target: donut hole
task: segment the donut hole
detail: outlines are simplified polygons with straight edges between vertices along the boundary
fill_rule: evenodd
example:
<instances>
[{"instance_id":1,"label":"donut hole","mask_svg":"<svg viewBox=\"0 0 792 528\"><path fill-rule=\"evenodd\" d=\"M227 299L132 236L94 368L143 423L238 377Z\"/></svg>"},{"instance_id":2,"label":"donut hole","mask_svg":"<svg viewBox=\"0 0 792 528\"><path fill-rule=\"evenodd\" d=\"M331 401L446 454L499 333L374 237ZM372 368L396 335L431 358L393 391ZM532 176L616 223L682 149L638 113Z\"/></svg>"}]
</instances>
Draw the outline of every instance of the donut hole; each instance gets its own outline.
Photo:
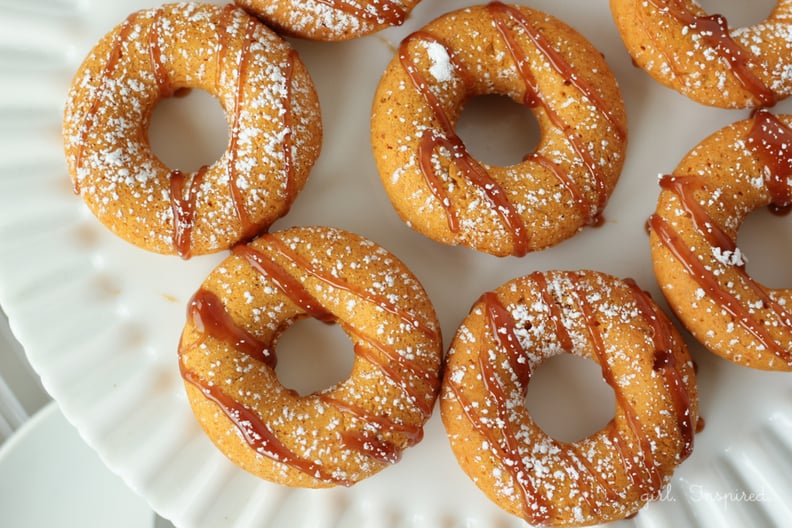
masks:
<instances>
[{"instance_id":1,"label":"donut hole","mask_svg":"<svg viewBox=\"0 0 792 528\"><path fill-rule=\"evenodd\" d=\"M727 20L731 28L754 26L767 18L777 3L776 0L755 0L751 1L739 0L699 0L699 4L706 13L713 14L722 14Z\"/></svg>"},{"instance_id":2,"label":"donut hole","mask_svg":"<svg viewBox=\"0 0 792 528\"><path fill-rule=\"evenodd\" d=\"M506 96L493 94L472 97L466 103L456 124L456 133L461 138L470 154L480 161L490 165L506 167L520 163L526 155L535 151L541 137L538 121L527 106L518 103Z\"/></svg>"},{"instance_id":3,"label":"donut hole","mask_svg":"<svg viewBox=\"0 0 792 528\"><path fill-rule=\"evenodd\" d=\"M576 442L602 429L614 416L616 401L613 389L603 380L602 371L597 363L589 359L569 354L561 354L545 360L532 374L526 397L526 404L528 411L535 423L554 439L565 442Z\"/></svg>"},{"instance_id":4,"label":"donut hole","mask_svg":"<svg viewBox=\"0 0 792 528\"><path fill-rule=\"evenodd\" d=\"M229 140L227 123L225 113L219 101L209 93L201 89L190 89L176 92L175 96L160 100L152 111L148 132L152 152L168 167L186 172L194 172L217 161L227 148Z\"/></svg>"},{"instance_id":5,"label":"donut hole","mask_svg":"<svg viewBox=\"0 0 792 528\"><path fill-rule=\"evenodd\" d=\"M770 212L768 208L761 208L746 217L738 232L737 243L746 261L746 271L750 273L752 278L767 287L775 289L790 289L792 276L789 271L789 264L792 260L792 247L789 243L792 238L792 214L780 216Z\"/></svg>"},{"instance_id":6,"label":"donut hole","mask_svg":"<svg viewBox=\"0 0 792 528\"><path fill-rule=\"evenodd\" d=\"M277 364L275 371L280 383L287 388L295 391L302 396L313 394L345 380L351 375L354 359L352 343L339 325L323 323L315 319L308 318L295 321L279 338L276 345Z\"/></svg>"}]
</instances>

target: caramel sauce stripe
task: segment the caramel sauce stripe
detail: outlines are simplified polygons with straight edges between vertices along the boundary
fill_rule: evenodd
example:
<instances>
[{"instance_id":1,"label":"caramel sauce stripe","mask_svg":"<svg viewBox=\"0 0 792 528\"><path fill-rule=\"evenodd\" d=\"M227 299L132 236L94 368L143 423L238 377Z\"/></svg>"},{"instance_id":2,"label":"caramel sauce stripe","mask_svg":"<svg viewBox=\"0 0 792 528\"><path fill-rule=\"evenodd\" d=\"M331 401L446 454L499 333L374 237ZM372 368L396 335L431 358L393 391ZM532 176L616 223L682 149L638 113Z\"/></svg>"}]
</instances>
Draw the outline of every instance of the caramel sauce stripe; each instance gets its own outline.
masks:
<instances>
[{"instance_id":1,"label":"caramel sauce stripe","mask_svg":"<svg viewBox=\"0 0 792 528\"><path fill-rule=\"evenodd\" d=\"M77 151L75 157L75 176L73 184L73 189L76 195L80 193L80 170L83 164L84 149L95 122L97 114L103 102L110 78L114 73L120 62L124 45L128 43L133 30L141 13L135 12L128 16L120 26L113 39L113 43L101 73L99 86L95 88L90 101L88 109L84 115L79 129L79 140L77 144Z\"/></svg>"},{"instance_id":2,"label":"caramel sauce stripe","mask_svg":"<svg viewBox=\"0 0 792 528\"><path fill-rule=\"evenodd\" d=\"M395 2L388 0L380 0L375 3L376 9L368 9L358 4L349 1L339 0L317 0L318 2L354 17L362 22L367 23L394 25L402 25L406 18L407 12L400 2Z\"/></svg>"},{"instance_id":3,"label":"caramel sauce stripe","mask_svg":"<svg viewBox=\"0 0 792 528\"><path fill-rule=\"evenodd\" d=\"M683 375L673 354L674 344L673 331L667 318L660 313L652 303L649 295L640 288L634 280L628 279L627 283L641 315L652 330L652 339L655 351L654 363L653 368L661 374L666 389L671 398L674 409L682 446L680 457L681 461L688 458L693 449L695 428L693 424L693 412Z\"/></svg>"},{"instance_id":4,"label":"caramel sauce stripe","mask_svg":"<svg viewBox=\"0 0 792 528\"><path fill-rule=\"evenodd\" d=\"M486 169L472 157L457 134L449 116L445 111L441 102L429 87L425 78L414 65L410 57L409 46L413 41L419 40L433 42L444 47L456 72L465 80L470 77L449 45L436 36L426 31L420 31L410 35L402 41L399 52L400 62L412 83L431 109L436 120L441 126L443 137L430 130L424 131L421 140L418 153L420 170L431 192L446 211L449 229L453 232L459 232L458 215L440 175L436 173L431 159L432 153L441 145L448 149L452 161L469 182L480 190L496 211L513 239L513 253L518 256L525 255L528 247L528 234L521 216L508 198L507 194L500 184L492 178Z\"/></svg>"},{"instance_id":5,"label":"caramel sauce stripe","mask_svg":"<svg viewBox=\"0 0 792 528\"><path fill-rule=\"evenodd\" d=\"M619 450L629 477L638 490L644 492L654 489L659 489L663 480L653 454L652 445L644 430L637 412L615 379L610 364L597 317L576 277L573 281L573 288L580 312L583 316L589 336L589 340L602 371L603 378L612 388L616 397L617 403L623 414L626 425L634 440ZM631 459L634 455L622 450L631 446L637 447L641 467L634 467Z\"/></svg>"},{"instance_id":6,"label":"caramel sauce stripe","mask_svg":"<svg viewBox=\"0 0 792 528\"><path fill-rule=\"evenodd\" d=\"M698 16L689 11L679 0L649 0L649 4L655 8L658 15L668 14L675 19L678 23L701 36L729 67L741 85L765 106L772 106L777 102L777 98L771 89L754 73L753 68L758 67L751 59L751 55L746 52L732 37L729 30L727 20L721 15Z\"/></svg>"},{"instance_id":7,"label":"caramel sauce stripe","mask_svg":"<svg viewBox=\"0 0 792 528\"><path fill-rule=\"evenodd\" d=\"M421 390L414 387L414 380L420 380L431 388L432 393L439 388L439 378L433 370L421 367L417 362L406 359L394 348L384 344L338 318L323 306L320 300L316 299L297 278L270 257L246 244L234 248L234 254L241 257L259 273L270 279L278 289L309 315L325 322L342 324L345 331L358 339L355 349L356 356L364 359L377 368L418 406L425 418L431 414L433 398L423 398ZM275 252L302 271L326 283L354 294L363 299L380 304L391 304L385 310L399 315L403 320L406 314L384 299L380 299L345 283L314 266L273 236L265 235L266 239ZM368 437L363 441L353 434L345 436L345 441L352 447L356 446L377 459L387 461L396 460L396 448L383 441L375 441ZM370 424L377 424L390 433L403 433L403 426L397 426L392 422L380 420L369 413L365 421ZM346 404L338 409L357 418L362 418L362 411ZM421 325L414 321L407 326L412 330L420 329ZM417 437L415 432L405 435L411 440Z\"/></svg>"},{"instance_id":8,"label":"caramel sauce stripe","mask_svg":"<svg viewBox=\"0 0 792 528\"><path fill-rule=\"evenodd\" d=\"M687 245L668 220L657 214L650 217L650 227L663 245L685 269L689 276L693 278L707 294L715 304L732 316L739 325L756 339L761 345L784 361L792 362L792 351L788 350L769 333L762 322L758 321L739 300L722 286L717 276L706 266L702 263L694 252L689 249ZM750 289L762 292L763 296L771 301L774 310L784 310L780 304L770 298L763 290L761 286L757 284L743 271L738 274ZM785 315L780 322L789 321L789 316Z\"/></svg>"},{"instance_id":9,"label":"caramel sauce stripe","mask_svg":"<svg viewBox=\"0 0 792 528\"><path fill-rule=\"evenodd\" d=\"M550 104L539 89L537 81L530 68L530 62L526 51L518 41L516 30L509 25L509 21L515 23L526 35L553 70L575 87L610 124L616 135L622 138L626 137L626 132L607 109L604 101L588 83L584 82L577 72L519 10L498 2L487 4L494 23L501 35L523 79L525 86L524 103L530 107L542 106L552 123L562 132L570 146L579 157L583 165L592 178L592 182L598 196L596 206L601 211L608 199L607 186L604 175L599 165L594 159L588 145L581 141L575 127L566 122ZM593 205L581 210L584 215L588 211L589 220L595 216L590 211L594 209ZM579 205L578 199L573 193L572 198Z\"/></svg>"},{"instance_id":10,"label":"caramel sauce stripe","mask_svg":"<svg viewBox=\"0 0 792 528\"><path fill-rule=\"evenodd\" d=\"M283 444L256 412L250 409L223 391L216 385L208 382L187 368L180 361L180 366L182 378L194 386L209 400L216 404L233 423L243 437L246 443L259 454L298 470L321 481L349 486L354 483L344 479L338 478L318 464L296 453Z\"/></svg>"}]
</instances>

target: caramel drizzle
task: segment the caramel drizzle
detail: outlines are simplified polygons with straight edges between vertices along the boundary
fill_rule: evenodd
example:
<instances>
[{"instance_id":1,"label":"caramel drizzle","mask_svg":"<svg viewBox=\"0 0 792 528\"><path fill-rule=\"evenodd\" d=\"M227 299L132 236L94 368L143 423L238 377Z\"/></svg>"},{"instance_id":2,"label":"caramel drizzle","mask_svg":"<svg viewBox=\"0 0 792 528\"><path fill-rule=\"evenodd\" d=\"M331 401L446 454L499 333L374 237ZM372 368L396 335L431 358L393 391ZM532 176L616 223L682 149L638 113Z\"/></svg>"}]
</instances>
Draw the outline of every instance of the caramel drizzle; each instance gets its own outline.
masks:
<instances>
[{"instance_id":1,"label":"caramel drizzle","mask_svg":"<svg viewBox=\"0 0 792 528\"><path fill-rule=\"evenodd\" d=\"M510 474L520 491L524 514L532 524L544 524L552 518L552 507L546 493L540 493L529 477L531 471L519 453L519 442L511 428L497 425L501 423L509 424L509 399L503 385L500 381L494 364L488 356L488 349L483 345L476 360L487 394L493 398L497 416L485 421L469 399L464 395L460 386L452 382L450 386L469 421L494 449L496 454L501 460L501 464ZM483 295L479 302L484 304L489 330L488 334L494 341L496 349L505 351L509 367L514 374L521 399L525 398L530 377L530 365L523 361L525 357L522 347L516 335L516 322L494 292L488 292ZM579 474L585 475L585 480L577 480L578 484L588 489L580 494L594 513L601 511L594 497L595 486L603 489L608 497L615 497L615 493L573 445L569 445L567 454L561 451L568 467L576 467ZM569 336L562 330L563 335Z\"/></svg>"},{"instance_id":2,"label":"caramel drizzle","mask_svg":"<svg viewBox=\"0 0 792 528\"><path fill-rule=\"evenodd\" d=\"M627 278L626 282L632 293L642 317L652 327L652 338L655 350L653 369L661 373L666 387L671 396L678 428L682 439L682 449L680 455L680 461L688 458L693 451L695 429L692 415L691 400L682 376L673 354L674 340L671 326L667 318L657 311L648 294L641 289L634 280Z\"/></svg>"},{"instance_id":3,"label":"caramel drizzle","mask_svg":"<svg viewBox=\"0 0 792 528\"><path fill-rule=\"evenodd\" d=\"M743 328L756 338L763 346L788 363L792 361L792 354L768 332L763 324L744 307L742 302L722 287L716 275L700 262L693 252L686 246L669 222L657 215L653 215L648 222L661 241L716 303L733 316ZM770 198L771 209L782 212L792 204L792 187L788 183L792 173L792 130L769 112L758 111L745 143L764 166L762 171ZM735 251L736 241L719 227L693 194L696 189L705 189L704 181L700 177L671 175L661 178L661 187L675 193L692 220L696 230L712 246L725 251ZM761 301L764 307L769 307L776 315L780 324L792 332L792 313L768 294L764 287L751 278L743 266L734 266L741 280Z\"/></svg>"},{"instance_id":4,"label":"caramel drizzle","mask_svg":"<svg viewBox=\"0 0 792 528\"><path fill-rule=\"evenodd\" d=\"M763 324L753 316L740 300L721 286L717 276L705 266L689 248L667 220L657 214L650 216L649 225L662 244L668 249L713 301L734 318L739 325L752 335L767 349L788 363L792 362L792 351L787 350L768 332ZM770 306L779 317L780 322L785 326L792 327L792 315L766 293L763 288L739 268L735 268L746 285L759 296L765 306Z\"/></svg>"},{"instance_id":5,"label":"caramel drizzle","mask_svg":"<svg viewBox=\"0 0 792 528\"><path fill-rule=\"evenodd\" d=\"M792 208L792 130L776 116L766 111L758 111L754 116L754 122L746 143L764 164L763 174L771 200L770 208L771 212L781 215L789 213Z\"/></svg>"},{"instance_id":6,"label":"caramel drizzle","mask_svg":"<svg viewBox=\"0 0 792 528\"><path fill-rule=\"evenodd\" d=\"M178 254L186 260L191 257L192 235L194 224L194 218L197 196L208 168L204 166L190 178L189 184L185 184L186 175L178 170L171 171L169 176L171 208L173 217L173 242Z\"/></svg>"},{"instance_id":7,"label":"caramel drizzle","mask_svg":"<svg viewBox=\"0 0 792 528\"><path fill-rule=\"evenodd\" d=\"M96 116L100 107L110 79L120 62L123 52L124 45L129 41L130 35L137 20L141 13L136 11L127 17L115 35L113 45L100 76L99 86L95 89L90 106L83 119L80 129L80 135L75 158L75 173L82 167L85 146L89 135L95 123ZM79 182L75 174L73 189L75 194L80 194Z\"/></svg>"},{"instance_id":8,"label":"caramel drizzle","mask_svg":"<svg viewBox=\"0 0 792 528\"><path fill-rule=\"evenodd\" d=\"M679 23L694 31L710 44L711 48L725 60L742 86L756 97L763 106L773 106L777 101L777 97L773 92L750 68L750 58L745 52L743 48L735 42L730 33L727 20L723 15L717 14L706 16L699 16L695 15L677 0L648 0L661 13L667 13L676 18Z\"/></svg>"},{"instance_id":9,"label":"caramel drizzle","mask_svg":"<svg viewBox=\"0 0 792 528\"><path fill-rule=\"evenodd\" d=\"M317 0L318 2L357 18L362 21L377 24L384 23L392 26L404 24L407 14L407 10L397 2L393 2L388 0L379 0L376 4L381 8L374 10L370 10L363 7L344 0Z\"/></svg>"},{"instance_id":10,"label":"caramel drizzle","mask_svg":"<svg viewBox=\"0 0 792 528\"><path fill-rule=\"evenodd\" d=\"M354 482L334 476L319 465L295 453L283 444L274 432L261 420L256 412L248 408L221 390L218 385L206 381L180 363L181 377L196 387L206 398L215 403L234 424L240 432L248 445L258 453L271 459L287 465L306 474L323 481L347 486L351 486Z\"/></svg>"},{"instance_id":11,"label":"caramel drizzle","mask_svg":"<svg viewBox=\"0 0 792 528\"><path fill-rule=\"evenodd\" d=\"M211 291L200 288L193 296L188 305L187 319L202 337L189 348L195 348L203 344L208 337L230 344L234 349L243 353L255 360L261 362L274 369L277 362L277 357L267 344L236 323L226 309L221 299Z\"/></svg>"},{"instance_id":12,"label":"caramel drizzle","mask_svg":"<svg viewBox=\"0 0 792 528\"><path fill-rule=\"evenodd\" d=\"M603 378L613 389L619 407L622 411L629 430L640 452L638 457L628 449L628 445L617 428L612 428L615 436L611 436L612 443L616 446L624 465L627 474L634 486L643 493L661 488L663 478L655 461L651 444L645 432L635 409L631 403L620 389L608 362L607 351L596 315L581 289L577 277L572 277L578 305L583 315L592 345L602 370ZM640 466L635 459L640 459Z\"/></svg>"},{"instance_id":13,"label":"caramel drizzle","mask_svg":"<svg viewBox=\"0 0 792 528\"><path fill-rule=\"evenodd\" d=\"M582 77L578 73L543 34L531 22L522 12L510 5L495 1L488 4L487 8L506 42L521 72L527 72L528 63L524 52L516 41L514 32L508 25L507 17L522 28L553 69L585 96L600 113L605 117L621 140L626 137L626 131L613 113L609 111L609 106L592 84ZM548 106L541 96L535 82L530 83L526 82L532 93L526 95L526 101L533 101L546 107ZM528 79L533 80L533 75L529 73ZM569 128L568 124L560 128Z\"/></svg>"},{"instance_id":14,"label":"caramel drizzle","mask_svg":"<svg viewBox=\"0 0 792 528\"><path fill-rule=\"evenodd\" d=\"M425 417L431 413L431 403L427 402L406 381L404 373L409 372L412 376L424 380L435 391L440 382L436 374L402 357L394 348L386 346L356 329L345 325L345 330L359 338L361 342L355 344L355 354L378 368L414 401ZM234 254L244 259L259 273L266 276L290 299L310 316L328 323L338 322L337 317L322 306L300 282L275 261L248 245L239 245L232 250ZM356 288L316 268L274 237L266 236L271 245L283 258L304 269L310 274L335 287L341 288L378 305L385 310L404 318L408 315L380 297ZM392 433L405 434L409 446L417 443L423 436L422 428L397 423L387 418L374 415L369 411L326 395L319 395L324 402L333 405L342 412ZM374 459L387 463L394 463L400 459L402 449L394 444L380 439L370 432L343 432L341 437L345 445ZM205 393L220 405L248 439L249 434L245 432L244 427L256 433L260 427L267 427L262 421L238 424L233 415L243 406L230 396L222 394L218 389L212 389L211 394L207 393L211 387L202 387ZM239 338L240 330L227 330L236 327L233 321L215 310L202 312L203 316L200 328L224 328L226 340L245 344L247 340ZM416 319L409 322L409 328L422 329L421 325ZM299 469L313 469L305 464L301 466L287 462ZM260 433L262 437L272 436L268 429ZM293 460L299 458L292 453L283 460ZM325 480L338 482L331 478L321 477ZM256 450L256 445L247 441ZM315 471L305 471L313 475Z\"/></svg>"},{"instance_id":15,"label":"caramel drizzle","mask_svg":"<svg viewBox=\"0 0 792 528\"><path fill-rule=\"evenodd\" d=\"M250 59L250 51L253 41L253 33L256 23L252 20L247 20L243 47L241 53L241 58L237 75L233 115L233 122L230 133L227 168L229 176L229 190L236 215L241 224L243 233L247 236L252 235L255 226L250 219L250 215L245 205L245 198L239 186L238 180L239 176L236 165L238 156L240 133L240 123L242 106L244 99L244 90Z\"/></svg>"},{"instance_id":16,"label":"caramel drizzle","mask_svg":"<svg viewBox=\"0 0 792 528\"><path fill-rule=\"evenodd\" d=\"M591 84L581 77L525 15L514 7L497 2L491 2L487 7L525 83L524 104L530 108L541 106L552 123L562 131L570 145L580 158L592 178L598 194L598 200L596 206L581 207L580 200L573 191L573 196L583 215L589 217L589 222L593 223L597 215L594 211L602 210L607 202L608 196L606 180L602 171L588 149L588 145L581 141L575 128L565 121L545 99L539 89L537 81L530 68L530 61L525 50L518 41L515 30L508 25L510 20L522 29L554 70L577 89L605 118L620 139L626 138L626 131L612 113L608 111L608 106ZM569 188L562 177L560 182ZM550 171L557 176L558 171Z\"/></svg>"},{"instance_id":17,"label":"caramel drizzle","mask_svg":"<svg viewBox=\"0 0 792 528\"><path fill-rule=\"evenodd\" d=\"M445 208L449 229L456 234L460 229L457 211L450 199L442 180L432 165L432 153L442 146L449 150L452 161L471 183L481 190L493 206L512 235L514 248L513 254L520 257L528 252L528 234L522 218L508 198L503 188L492 178L484 167L470 155L461 139L456 133L450 118L445 112L441 102L429 88L425 78L411 61L408 48L411 41L421 39L442 45L446 50L453 66L467 75L449 47L432 34L420 30L410 35L402 41L399 51L399 59L413 85L431 108L442 130L442 136L427 128L421 135L418 151L420 169L431 192Z\"/></svg>"},{"instance_id":18,"label":"caramel drizzle","mask_svg":"<svg viewBox=\"0 0 792 528\"><path fill-rule=\"evenodd\" d=\"M559 164L538 153L533 153L524 158L538 164L554 175L571 196L573 201L584 218L588 218L587 224L591 226L597 226L602 224L603 220L603 216L594 203L587 200L573 179L569 175Z\"/></svg>"},{"instance_id":19,"label":"caramel drizzle","mask_svg":"<svg viewBox=\"0 0 792 528\"><path fill-rule=\"evenodd\" d=\"M148 41L149 53L152 66L152 70L159 89L159 98L171 97L175 90L164 64L162 50L159 43L161 27L161 17L164 9L160 8L156 10L148 32Z\"/></svg>"},{"instance_id":20,"label":"caramel drizzle","mask_svg":"<svg viewBox=\"0 0 792 528\"><path fill-rule=\"evenodd\" d=\"M232 119L229 141L227 167L230 195L235 214L241 225L242 239L250 238L265 226L252 221L250 213L245 203L245 196L239 185L239 173L237 163L241 128L240 124L246 81L250 67L252 45L256 42L255 35L258 23L255 19L247 17L243 44L237 71ZM286 203L291 203L294 192L293 173L294 169L292 149L293 145L293 133L291 123L292 105L291 101L294 66L297 53L293 50L289 50L284 70L285 84L281 101L284 109L284 135L282 144L284 171L286 178ZM219 24L219 40L216 52L215 83L221 85L223 67L229 47L228 38L231 22L231 17L237 10L234 4L227 4L223 10Z\"/></svg>"},{"instance_id":21,"label":"caramel drizzle","mask_svg":"<svg viewBox=\"0 0 792 528\"><path fill-rule=\"evenodd\" d=\"M320 280L336 288L353 294L375 305L379 308L399 318L409 327L417 330L429 337L436 337L436 330L429 324L420 320L413 314L403 309L383 296L358 288L344 280L334 276L319 268L303 257L286 246L284 242L273 236L265 236L268 243L282 256L294 265Z\"/></svg>"}]
</instances>

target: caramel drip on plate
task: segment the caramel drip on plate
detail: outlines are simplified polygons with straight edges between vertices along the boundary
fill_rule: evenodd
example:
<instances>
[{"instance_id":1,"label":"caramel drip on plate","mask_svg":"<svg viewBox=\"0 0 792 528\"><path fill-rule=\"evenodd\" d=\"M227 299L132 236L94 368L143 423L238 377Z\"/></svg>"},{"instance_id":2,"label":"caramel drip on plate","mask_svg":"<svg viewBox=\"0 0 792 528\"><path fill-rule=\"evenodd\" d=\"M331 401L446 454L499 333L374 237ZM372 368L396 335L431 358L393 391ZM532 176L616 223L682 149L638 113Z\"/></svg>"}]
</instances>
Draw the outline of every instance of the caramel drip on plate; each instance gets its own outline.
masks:
<instances>
[{"instance_id":1,"label":"caramel drip on plate","mask_svg":"<svg viewBox=\"0 0 792 528\"><path fill-rule=\"evenodd\" d=\"M777 214L788 214L792 208L792 130L776 116L766 111L759 111L754 116L754 122L747 140L748 147L754 152L764 165L763 174L767 188L771 196L770 210Z\"/></svg>"},{"instance_id":2,"label":"caramel drip on plate","mask_svg":"<svg viewBox=\"0 0 792 528\"><path fill-rule=\"evenodd\" d=\"M752 335L767 349L786 362L792 362L792 352L775 340L765 327L762 321L757 320L737 297L722 287L716 275L696 255L681 238L670 223L662 217L656 214L649 218L650 227L660 241L682 265L688 273L717 305L732 316L736 322ZM739 268L735 268L746 285L759 295L765 306L770 306L779 317L780 323L792 329L792 315L766 293L764 289Z\"/></svg>"},{"instance_id":3,"label":"caramel drip on plate","mask_svg":"<svg viewBox=\"0 0 792 528\"><path fill-rule=\"evenodd\" d=\"M270 367L275 368L277 360L276 356L267 343L262 341L236 323L226 309L221 299L213 292L200 288L192 297L188 306L187 319L202 337L189 348L194 348L202 344L208 337L230 344L234 349L243 353L255 360L262 362Z\"/></svg>"},{"instance_id":4,"label":"caramel drip on plate","mask_svg":"<svg viewBox=\"0 0 792 528\"><path fill-rule=\"evenodd\" d=\"M320 480L350 487L354 482L338 478L323 469L321 465L297 454L284 445L273 431L259 418L258 414L221 390L219 386L203 379L196 373L180 364L182 378L196 387L206 398L215 403L234 424L250 447L263 456L282 463Z\"/></svg>"},{"instance_id":5,"label":"caramel drip on plate","mask_svg":"<svg viewBox=\"0 0 792 528\"><path fill-rule=\"evenodd\" d=\"M654 307L648 294L641 289L634 280L629 279L625 281L629 286L643 319L652 327L652 338L655 350L653 368L663 376L664 383L670 395L675 412L676 419L682 442L682 449L680 455L680 461L688 458L693 451L695 429L693 422L691 402L682 374L679 369L673 354L674 342L672 329L667 318Z\"/></svg>"},{"instance_id":6,"label":"caramel drip on plate","mask_svg":"<svg viewBox=\"0 0 792 528\"><path fill-rule=\"evenodd\" d=\"M82 169L84 150L88 136L91 132L110 79L121 61L124 46L129 40L134 26L141 12L134 12L122 24L114 37L113 45L107 58L103 69L100 75L99 83L92 96L91 104L83 119L80 130L75 159L75 173ZM73 186L74 194L80 194L79 182L75 174Z\"/></svg>"},{"instance_id":7,"label":"caramel drip on plate","mask_svg":"<svg viewBox=\"0 0 792 528\"><path fill-rule=\"evenodd\" d=\"M611 440L619 452L628 476L635 487L643 493L660 488L663 480L655 461L652 449L652 444L646 434L636 411L629 400L620 388L608 361L608 353L604 342L600 323L597 315L592 308L581 289L577 278L572 278L578 303L585 322L585 326L588 331L591 343L602 371L603 378L613 389L618 406L623 412L625 421L635 442L625 441L621 435L618 428L613 428L614 435ZM631 447L636 447L641 453L635 453Z\"/></svg>"},{"instance_id":8,"label":"caramel drip on plate","mask_svg":"<svg viewBox=\"0 0 792 528\"><path fill-rule=\"evenodd\" d=\"M436 37L425 31L419 31L410 35L402 41L399 51L399 59L414 86L431 108L441 128L440 134L428 128L422 134L418 151L420 169L432 193L445 208L449 229L455 233L459 231L458 215L441 178L433 166L432 155L438 149L444 146L449 152L452 160L469 182L482 190L497 212L512 235L514 248L513 255L521 256L528 252L528 234L522 218L508 198L503 188L492 178L484 167L470 155L461 139L456 133L455 128L439 99L431 90L425 78L412 62L408 48L410 43L415 40L434 42L443 46L456 69L462 71L465 77L469 76L456 59L450 48Z\"/></svg>"},{"instance_id":9,"label":"caramel drip on plate","mask_svg":"<svg viewBox=\"0 0 792 528\"><path fill-rule=\"evenodd\" d=\"M189 184L185 185L186 175L178 170L172 171L169 175L171 207L173 217L173 236L174 246L181 257L187 259L191 256L192 236L197 195L199 191L208 167L204 166L190 178Z\"/></svg>"},{"instance_id":10,"label":"caramel drip on plate","mask_svg":"<svg viewBox=\"0 0 792 528\"><path fill-rule=\"evenodd\" d=\"M667 13L676 18L678 22L701 36L722 59L727 63L742 86L757 98L763 106L773 106L777 101L775 94L750 68L750 58L745 51L731 36L726 18L719 14L704 16L696 16L677 0L648 0L660 13Z\"/></svg>"},{"instance_id":11,"label":"caramel drip on plate","mask_svg":"<svg viewBox=\"0 0 792 528\"><path fill-rule=\"evenodd\" d=\"M541 106L552 123L562 131L570 145L580 158L589 173L598 192L597 210L601 210L607 201L608 196L606 179L599 165L590 152L589 146L580 139L574 126L566 122L544 98L538 86L537 80L531 70L531 63L524 48L520 45L515 28L510 27L510 22L521 28L555 71L566 81L573 85L608 120L616 134L622 139L626 137L626 132L609 110L603 99L589 83L583 79L524 14L514 7L497 2L492 2L487 6L498 30L501 34L525 84L524 104L531 108ZM581 210L585 214L594 208L592 206ZM597 216L588 213L589 219ZM580 206L579 200L575 201Z\"/></svg>"},{"instance_id":12,"label":"caramel drip on plate","mask_svg":"<svg viewBox=\"0 0 792 528\"><path fill-rule=\"evenodd\" d=\"M406 10L397 2L393 2L388 0L380 0L367 4L378 8L371 10L344 0L317 0L318 2L357 18L362 21L372 23L384 23L392 26L397 25L401 25L405 21L407 14Z\"/></svg>"}]
</instances>

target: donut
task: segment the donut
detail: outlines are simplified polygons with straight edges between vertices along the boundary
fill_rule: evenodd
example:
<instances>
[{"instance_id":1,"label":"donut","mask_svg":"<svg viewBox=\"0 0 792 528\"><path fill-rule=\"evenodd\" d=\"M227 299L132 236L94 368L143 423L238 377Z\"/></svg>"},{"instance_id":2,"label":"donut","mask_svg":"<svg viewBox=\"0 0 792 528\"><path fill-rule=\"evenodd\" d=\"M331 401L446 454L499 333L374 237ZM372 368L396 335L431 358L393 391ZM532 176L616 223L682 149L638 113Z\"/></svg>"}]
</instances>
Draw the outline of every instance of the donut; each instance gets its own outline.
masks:
<instances>
[{"instance_id":1,"label":"donut","mask_svg":"<svg viewBox=\"0 0 792 528\"><path fill-rule=\"evenodd\" d=\"M453 451L462 469L496 505L534 525L579 526L609 522L632 516L661 491L678 465L692 453L698 408L694 366L684 342L665 314L632 279L621 280L598 271L540 271L512 280L485 294L475 303L457 331L448 352L440 399L441 416ZM616 403L615 416L604 428L577 442L561 442L549 436L533 421L524 403L532 374L546 359L566 352L597 362L604 378L614 391Z\"/></svg>"},{"instance_id":2,"label":"donut","mask_svg":"<svg viewBox=\"0 0 792 528\"><path fill-rule=\"evenodd\" d=\"M434 240L449 245L461 245L498 256L521 255L557 244L578 232L583 226L601 223L601 213L620 175L626 148L626 117L620 90L602 55L579 33L554 17L529 8L495 2L450 12L406 37L381 78L373 101L371 127L373 150L381 180L397 213L410 227ZM485 95L503 95L530 108L537 120L542 136L537 148L518 164L506 167L490 166L472 157L454 127L468 99Z\"/></svg>"},{"instance_id":3,"label":"donut","mask_svg":"<svg viewBox=\"0 0 792 528\"><path fill-rule=\"evenodd\" d=\"M763 285L749 274L746 258L736 243L740 226L749 214L766 206L778 214L787 214L792 205L792 116L776 115L762 109L751 118L725 127L705 139L687 154L672 173L660 179L660 192L655 213L649 219L651 251L655 275L671 308L694 337L712 352L740 365L763 370L792 371L792 289L774 289Z\"/></svg>"},{"instance_id":4,"label":"donut","mask_svg":"<svg viewBox=\"0 0 792 528\"><path fill-rule=\"evenodd\" d=\"M74 188L97 218L115 234L136 245L154 252L187 257L224 250L264 229L287 212L320 152L322 133L318 99L311 79L293 47L240 8L183 2L135 12L100 40L82 63L72 82L64 112L63 132L66 159ZM193 173L169 168L153 153L148 140L148 127L152 112L160 100L192 88L205 90L217 98L225 111L229 129L229 146L218 161Z\"/></svg>"},{"instance_id":5,"label":"donut","mask_svg":"<svg viewBox=\"0 0 792 528\"><path fill-rule=\"evenodd\" d=\"M792 0L779 0L767 19L753 26L741 28L731 28L723 15L708 15L695 0L610 0L611 11L621 37L635 64L660 83L703 105L725 108L746 108L771 107L778 101L792 94L792 63L789 58L792 51Z\"/></svg>"},{"instance_id":6,"label":"donut","mask_svg":"<svg viewBox=\"0 0 792 528\"><path fill-rule=\"evenodd\" d=\"M211 440L233 462L253 475L285 485L314 488L353 484L399 461L403 450L419 442L439 392L442 355L441 332L431 302L416 277L395 256L369 240L338 229L319 227L297 227L259 237L248 244L235 246L230 256L212 271L188 303L187 318L179 346L179 367L193 412ZM354 344L354 363L348 379L304 397L280 384L275 371L278 339L296 320L310 317L340 326Z\"/></svg>"},{"instance_id":7,"label":"donut","mask_svg":"<svg viewBox=\"0 0 792 528\"><path fill-rule=\"evenodd\" d=\"M361 37L386 28L403 24L413 8L420 0L309 0L305 1L283 0L234 0L236 5L244 8L261 19L268 25L283 34L310 40L327 41L343 41Z\"/></svg>"}]
</instances>

